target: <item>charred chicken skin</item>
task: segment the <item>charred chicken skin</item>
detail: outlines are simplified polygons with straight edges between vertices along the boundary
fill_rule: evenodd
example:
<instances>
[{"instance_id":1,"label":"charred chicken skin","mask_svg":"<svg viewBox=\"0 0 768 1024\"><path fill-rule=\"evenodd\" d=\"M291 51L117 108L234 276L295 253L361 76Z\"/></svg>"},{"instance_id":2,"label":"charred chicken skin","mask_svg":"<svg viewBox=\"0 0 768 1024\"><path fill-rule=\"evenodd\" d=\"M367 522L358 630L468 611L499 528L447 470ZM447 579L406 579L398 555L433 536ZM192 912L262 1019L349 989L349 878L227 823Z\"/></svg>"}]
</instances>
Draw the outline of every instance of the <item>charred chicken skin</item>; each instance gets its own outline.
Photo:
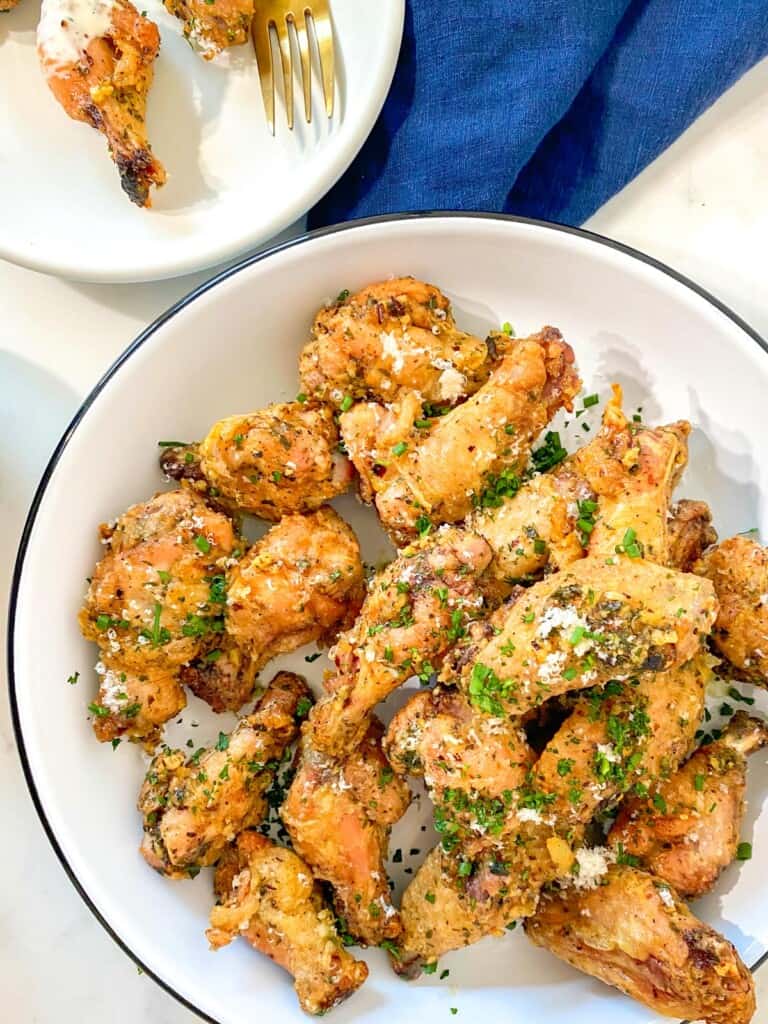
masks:
<instances>
[{"instance_id":1,"label":"charred chicken skin","mask_svg":"<svg viewBox=\"0 0 768 1024\"><path fill-rule=\"evenodd\" d=\"M214 747L199 750L188 759L182 751L166 749L156 756L149 767L139 796L138 807L144 818L144 838L140 851L151 867L168 877L183 878L195 874L202 867L216 863L226 846L242 830L259 824L267 813L265 794L273 779L275 766L298 735L300 712L306 712L311 702L309 690L301 677L282 671L276 675L260 699L253 713L242 719L230 735L222 734Z\"/></svg>"},{"instance_id":2,"label":"charred chicken skin","mask_svg":"<svg viewBox=\"0 0 768 1024\"><path fill-rule=\"evenodd\" d=\"M213 949L218 949L241 936L257 950L267 955L292 975L301 1008L309 1014L322 1015L348 997L367 979L368 969L365 963L356 960L344 947L338 933L333 914L328 908L308 866L293 852L278 846L256 831L245 831L223 853L215 873L217 904L212 910L207 935Z\"/></svg>"},{"instance_id":3,"label":"charred chicken skin","mask_svg":"<svg viewBox=\"0 0 768 1024\"><path fill-rule=\"evenodd\" d=\"M158 27L127 0L86 0L81 8L67 0L44 0L37 35L37 52L42 69L53 95L71 118L91 125L106 137L110 154L118 169L123 190L132 202L141 207L151 207L150 189L165 184L166 171L151 151L146 131L146 104L153 77L153 65L161 47Z\"/></svg>"}]
</instances>

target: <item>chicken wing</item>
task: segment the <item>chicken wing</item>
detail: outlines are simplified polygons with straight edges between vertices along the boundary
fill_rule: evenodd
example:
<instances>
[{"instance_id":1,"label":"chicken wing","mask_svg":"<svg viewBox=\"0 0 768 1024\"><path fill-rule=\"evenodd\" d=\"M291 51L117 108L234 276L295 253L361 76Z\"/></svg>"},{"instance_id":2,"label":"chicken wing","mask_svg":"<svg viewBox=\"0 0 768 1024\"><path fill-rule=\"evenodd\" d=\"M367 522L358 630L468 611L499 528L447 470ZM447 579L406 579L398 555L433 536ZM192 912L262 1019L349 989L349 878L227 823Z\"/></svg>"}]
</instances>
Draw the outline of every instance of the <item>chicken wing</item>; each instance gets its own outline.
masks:
<instances>
[{"instance_id":1,"label":"chicken wing","mask_svg":"<svg viewBox=\"0 0 768 1024\"><path fill-rule=\"evenodd\" d=\"M408 678L419 673L427 681L440 665L441 658L464 633L470 620L482 613L484 601L478 582L492 555L485 541L457 528L446 527L432 537L402 553L372 580L360 614L350 631L341 635L330 653L339 674L330 685L331 692L316 706L311 718L312 744L319 750L334 756L342 756L358 742L366 729L371 709Z\"/></svg>"},{"instance_id":2,"label":"chicken wing","mask_svg":"<svg viewBox=\"0 0 768 1024\"><path fill-rule=\"evenodd\" d=\"M408 787L391 770L381 747L382 726L373 718L361 743L342 760L333 760L313 748L305 734L300 764L281 811L281 816L296 851L310 866L316 878L329 882L333 889L335 908L350 934L361 944L372 945L396 938L400 931L400 917L392 903L384 862L386 858L390 828L406 811L410 798Z\"/></svg>"},{"instance_id":3,"label":"chicken wing","mask_svg":"<svg viewBox=\"0 0 768 1024\"><path fill-rule=\"evenodd\" d=\"M260 823L266 812L265 793L273 781L275 765L298 735L299 721L311 703L310 693L303 679L291 673L279 672L267 687L253 713L240 721L231 735L221 733L215 747L199 750L188 760L182 751L166 749L154 758L146 775L138 800L138 807L144 818L144 837L140 851L150 865L165 876L181 878L196 874L200 868L216 863L226 845L242 830Z\"/></svg>"},{"instance_id":4,"label":"chicken wing","mask_svg":"<svg viewBox=\"0 0 768 1024\"><path fill-rule=\"evenodd\" d=\"M346 291L316 314L309 343L305 346L300 359L301 386L308 395L343 408L346 400L371 399L389 403L415 392L423 402L448 406L476 391L486 381L506 339L483 341L457 329L448 299L435 287L407 277L370 285L353 295Z\"/></svg>"},{"instance_id":5,"label":"chicken wing","mask_svg":"<svg viewBox=\"0 0 768 1024\"><path fill-rule=\"evenodd\" d=\"M459 793L465 794L469 802L465 808L462 798L458 816L467 832L477 818L476 809L482 801L502 800L505 791L512 792L522 785L535 759L518 721L493 719L474 708L462 693L439 688L416 693L393 718L386 732L385 751L394 770L403 775L423 776L435 803L439 804Z\"/></svg>"},{"instance_id":6,"label":"chicken wing","mask_svg":"<svg viewBox=\"0 0 768 1024\"><path fill-rule=\"evenodd\" d=\"M704 501L682 499L671 506L668 522L668 564L684 572L691 572L704 551L717 541L717 533L712 524L711 510Z\"/></svg>"},{"instance_id":7,"label":"chicken wing","mask_svg":"<svg viewBox=\"0 0 768 1024\"><path fill-rule=\"evenodd\" d=\"M697 919L662 880L626 865L612 865L598 887L581 891L550 892L544 896L536 914L525 922L526 934L533 941L580 970L618 988L656 1012L670 1017L707 1020L708 1024L748 1024L755 1010L753 979L732 945L715 931Z\"/></svg>"},{"instance_id":8,"label":"chicken wing","mask_svg":"<svg viewBox=\"0 0 768 1024\"><path fill-rule=\"evenodd\" d=\"M586 825L598 809L632 787L646 789L662 769L673 770L690 749L703 707L705 686L711 675L708 656L702 655L682 668L626 683L613 683L582 698L543 751L537 762L510 787L491 790L496 799L468 799L459 787L436 794L435 826L442 837L441 845L428 857L407 889L402 902L403 934L395 970L414 978L424 964L434 962L447 951L468 945L489 934L501 934L509 921L535 912L541 887L575 870ZM393 744L393 765L399 768L413 730L404 729L400 745ZM425 894L436 894L433 906L424 906ZM513 727L491 719L503 733ZM486 763L493 772L492 758L477 761L477 768ZM493 775L485 785L494 785Z\"/></svg>"},{"instance_id":9,"label":"chicken wing","mask_svg":"<svg viewBox=\"0 0 768 1024\"><path fill-rule=\"evenodd\" d=\"M354 479L350 461L339 450L339 436L332 411L328 406L297 402L272 405L250 415L229 417L216 423L199 445L165 445L159 459L163 471L172 478L186 483L217 502L274 522L287 514L313 511L348 489Z\"/></svg>"},{"instance_id":10,"label":"chicken wing","mask_svg":"<svg viewBox=\"0 0 768 1024\"><path fill-rule=\"evenodd\" d=\"M373 495L380 519L397 544L405 544L433 524L464 520L489 485L496 488L500 474L518 474L526 467L533 442L559 408L569 408L581 385L574 366L573 352L556 329L546 326L539 334L515 342L493 370L486 383L465 402L437 419L424 420L420 398L413 392L394 405L358 404L340 416L341 432L350 457L361 478L361 494L366 501Z\"/></svg>"},{"instance_id":11,"label":"chicken wing","mask_svg":"<svg viewBox=\"0 0 768 1024\"><path fill-rule=\"evenodd\" d=\"M0 0L0 13L3 13L9 11L14 8L17 4L19 0Z\"/></svg>"},{"instance_id":12,"label":"chicken wing","mask_svg":"<svg viewBox=\"0 0 768 1024\"><path fill-rule=\"evenodd\" d=\"M206 60L211 60L228 47L248 42L251 21L254 13L254 0L163 0L167 10L183 23L183 33L190 46Z\"/></svg>"},{"instance_id":13,"label":"chicken wing","mask_svg":"<svg viewBox=\"0 0 768 1024\"><path fill-rule=\"evenodd\" d=\"M368 977L368 965L355 959L343 946L331 911L327 908L318 884L314 881L309 867L294 853L278 846L255 831L245 831L223 853L215 872L216 905L211 912L207 936L213 949L218 949L240 936L292 974L301 1009L310 1014L321 1015L349 997Z\"/></svg>"},{"instance_id":14,"label":"chicken wing","mask_svg":"<svg viewBox=\"0 0 768 1024\"><path fill-rule=\"evenodd\" d=\"M713 621L716 608L712 585L706 581L629 556L617 555L607 559L589 557L574 563L566 570L532 585L512 606L499 633L478 649L462 668L458 683L476 707L494 716L523 714L548 698L589 685L599 686L611 679L623 680L644 671L657 672L684 664L697 652Z\"/></svg>"},{"instance_id":15,"label":"chicken wing","mask_svg":"<svg viewBox=\"0 0 768 1024\"><path fill-rule=\"evenodd\" d=\"M719 604L719 610L712 634L712 641L717 652L726 658L739 677L762 686L768 685L768 550L754 540L741 534L720 543L706 552L694 567L694 571L712 581Z\"/></svg>"},{"instance_id":16,"label":"chicken wing","mask_svg":"<svg viewBox=\"0 0 768 1024\"><path fill-rule=\"evenodd\" d=\"M157 25L142 14L127 0L43 0L37 35L37 52L44 75L56 99L70 117L89 124L103 134L107 140L110 154L118 169L123 190L137 206L151 206L150 187L163 185L166 179L165 169L152 153L146 130L146 104L153 77L153 64L159 52L160 37Z\"/></svg>"},{"instance_id":17,"label":"chicken wing","mask_svg":"<svg viewBox=\"0 0 768 1024\"><path fill-rule=\"evenodd\" d=\"M648 796L631 798L623 803L607 841L653 874L665 880L683 897L693 899L711 890L722 870L732 862L736 855L744 809L744 795L746 784L746 755L764 746L768 740L768 729L764 723L740 711L733 718L719 739L702 747L675 773L659 782Z\"/></svg>"},{"instance_id":18,"label":"chicken wing","mask_svg":"<svg viewBox=\"0 0 768 1024\"><path fill-rule=\"evenodd\" d=\"M99 696L91 708L98 737L109 740L122 733L151 742L159 726L179 711L185 702L178 680L179 668L210 648L223 630L224 568L240 542L229 519L209 508L202 499L189 491L162 492L147 502L133 506L113 524L100 527L105 554L95 568L79 619L83 635L96 643L101 651Z\"/></svg>"}]
</instances>

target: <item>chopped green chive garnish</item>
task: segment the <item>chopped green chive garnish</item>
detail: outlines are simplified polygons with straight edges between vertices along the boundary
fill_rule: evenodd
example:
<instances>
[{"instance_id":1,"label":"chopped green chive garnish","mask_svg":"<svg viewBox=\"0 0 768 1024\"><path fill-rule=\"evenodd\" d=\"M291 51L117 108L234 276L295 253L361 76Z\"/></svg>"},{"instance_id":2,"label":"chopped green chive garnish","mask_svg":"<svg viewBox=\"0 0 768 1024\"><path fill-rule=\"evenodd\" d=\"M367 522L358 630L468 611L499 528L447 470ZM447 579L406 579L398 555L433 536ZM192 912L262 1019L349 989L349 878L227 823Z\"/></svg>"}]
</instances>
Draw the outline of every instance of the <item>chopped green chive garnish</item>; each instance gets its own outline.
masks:
<instances>
[{"instance_id":1,"label":"chopped green chive garnish","mask_svg":"<svg viewBox=\"0 0 768 1024\"><path fill-rule=\"evenodd\" d=\"M199 535L194 540L195 545L200 552L207 555L211 549L211 545L205 536Z\"/></svg>"}]
</instances>

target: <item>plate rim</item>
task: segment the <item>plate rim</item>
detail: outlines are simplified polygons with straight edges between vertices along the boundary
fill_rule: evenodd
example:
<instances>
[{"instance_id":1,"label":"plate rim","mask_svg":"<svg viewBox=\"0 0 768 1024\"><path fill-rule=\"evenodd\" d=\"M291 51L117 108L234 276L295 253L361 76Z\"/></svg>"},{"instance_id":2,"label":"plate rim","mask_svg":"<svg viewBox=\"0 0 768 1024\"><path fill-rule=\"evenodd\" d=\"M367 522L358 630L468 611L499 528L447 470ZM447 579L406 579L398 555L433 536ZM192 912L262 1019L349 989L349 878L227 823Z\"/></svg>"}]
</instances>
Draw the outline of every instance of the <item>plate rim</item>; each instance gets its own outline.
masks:
<instances>
[{"instance_id":1,"label":"plate rim","mask_svg":"<svg viewBox=\"0 0 768 1024\"><path fill-rule=\"evenodd\" d=\"M327 195L353 163L372 133L391 89L401 52L405 26L406 0L387 0L391 4L397 4L390 51L383 62L380 78L368 101L369 116L361 121L360 131L352 135L331 161L320 188L303 189L286 207L283 214L273 218L261 229L246 231L235 241L220 244L200 261L195 257L195 246L185 246L191 255L180 254L173 263L144 270L142 263L134 264L133 268L117 267L101 270L97 264L78 267L60 259L49 259L27 246L20 251L0 242L0 259L25 269L70 281L99 284L131 284L161 281L206 271L233 260L239 261L255 248L266 246L271 251L270 241L306 215L312 207Z\"/></svg>"},{"instance_id":2,"label":"plate rim","mask_svg":"<svg viewBox=\"0 0 768 1024\"><path fill-rule=\"evenodd\" d=\"M399 213L353 220L310 231L251 255L220 271L175 302L140 332L104 373L85 397L53 450L34 493L19 540L9 593L6 644L6 663L8 682L8 695L15 743L27 788L46 837L67 877L89 910L116 945L136 964L139 969L182 1005L209 1024L222 1024L221 1020L209 1015L157 974L138 956L113 928L92 900L67 859L49 822L27 756L17 699L14 653L15 630L19 592L27 552L38 513L52 476L68 444L93 403L124 363L164 325L198 298L226 280L279 253L322 237L350 232L373 225L419 220L482 220L516 224L573 235L631 257L681 284L711 305L739 328L768 355L768 340L720 299L686 275L643 251L596 232L564 224L509 214L474 211L433 211ZM768 960L768 950L748 967L753 973Z\"/></svg>"}]
</instances>

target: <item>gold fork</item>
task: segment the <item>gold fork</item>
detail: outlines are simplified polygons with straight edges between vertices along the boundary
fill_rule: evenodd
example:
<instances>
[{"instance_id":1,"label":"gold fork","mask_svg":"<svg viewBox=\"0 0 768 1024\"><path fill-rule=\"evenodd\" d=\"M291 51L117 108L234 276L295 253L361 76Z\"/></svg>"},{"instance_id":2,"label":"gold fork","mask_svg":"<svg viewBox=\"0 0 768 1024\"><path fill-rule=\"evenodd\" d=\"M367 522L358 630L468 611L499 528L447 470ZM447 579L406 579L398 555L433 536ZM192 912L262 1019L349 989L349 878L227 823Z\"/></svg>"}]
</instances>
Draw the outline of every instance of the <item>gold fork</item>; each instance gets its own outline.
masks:
<instances>
[{"instance_id":1,"label":"gold fork","mask_svg":"<svg viewBox=\"0 0 768 1024\"><path fill-rule=\"evenodd\" d=\"M313 27L319 59L327 117L332 117L334 106L334 45L331 17L328 0L306 0L302 3L291 0L256 0L256 10L251 23L252 38L256 56L264 104L270 131L275 135L275 74L271 33L275 30L280 53L288 127L292 130L294 126L294 108L293 85L294 60L291 36L295 33L300 60L306 122L311 123L312 110L311 95L311 59L309 25Z\"/></svg>"}]
</instances>

